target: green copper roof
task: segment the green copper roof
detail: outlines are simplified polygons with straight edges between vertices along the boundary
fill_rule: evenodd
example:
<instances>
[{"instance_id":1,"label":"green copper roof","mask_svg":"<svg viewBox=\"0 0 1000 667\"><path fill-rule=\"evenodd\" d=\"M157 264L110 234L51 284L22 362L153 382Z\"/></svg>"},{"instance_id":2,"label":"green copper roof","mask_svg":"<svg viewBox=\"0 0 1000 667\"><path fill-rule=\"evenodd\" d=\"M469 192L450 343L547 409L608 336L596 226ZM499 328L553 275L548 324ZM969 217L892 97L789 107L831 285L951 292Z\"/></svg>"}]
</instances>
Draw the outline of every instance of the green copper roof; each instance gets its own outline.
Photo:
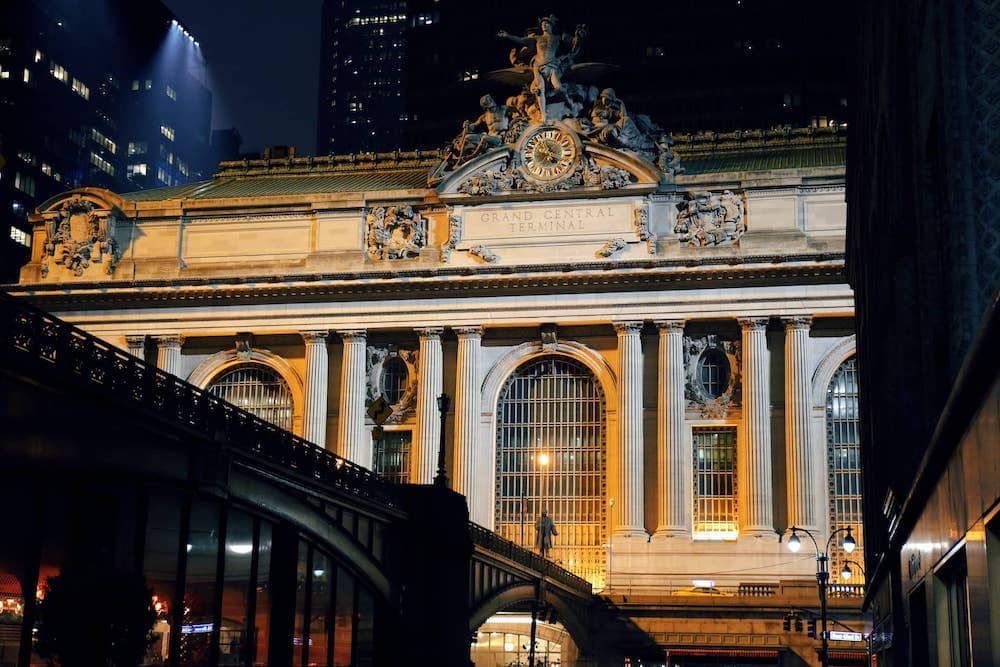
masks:
<instances>
[{"instance_id":1,"label":"green copper roof","mask_svg":"<svg viewBox=\"0 0 1000 667\"><path fill-rule=\"evenodd\" d=\"M715 154L701 154L690 156L685 156L682 148L682 165L685 169L684 175L732 172L758 172L785 169L836 167L844 167L846 160L846 143L830 145L820 147L756 150L741 152L726 151Z\"/></svg>"}]
</instances>

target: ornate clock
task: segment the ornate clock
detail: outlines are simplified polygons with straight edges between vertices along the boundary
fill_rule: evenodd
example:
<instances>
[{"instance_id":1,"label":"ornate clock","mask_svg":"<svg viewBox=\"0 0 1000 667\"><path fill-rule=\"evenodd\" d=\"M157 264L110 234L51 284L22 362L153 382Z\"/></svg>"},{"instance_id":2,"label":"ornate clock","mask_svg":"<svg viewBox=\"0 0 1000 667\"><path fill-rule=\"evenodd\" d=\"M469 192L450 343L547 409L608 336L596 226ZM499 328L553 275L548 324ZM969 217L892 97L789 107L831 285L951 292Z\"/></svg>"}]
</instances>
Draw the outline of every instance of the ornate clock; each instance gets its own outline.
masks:
<instances>
[{"instance_id":1,"label":"ornate clock","mask_svg":"<svg viewBox=\"0 0 1000 667\"><path fill-rule=\"evenodd\" d=\"M527 174L541 181L555 181L569 175L577 159L578 151L576 142L571 134L557 127L544 126L530 132L522 142L520 154L522 163Z\"/></svg>"}]
</instances>

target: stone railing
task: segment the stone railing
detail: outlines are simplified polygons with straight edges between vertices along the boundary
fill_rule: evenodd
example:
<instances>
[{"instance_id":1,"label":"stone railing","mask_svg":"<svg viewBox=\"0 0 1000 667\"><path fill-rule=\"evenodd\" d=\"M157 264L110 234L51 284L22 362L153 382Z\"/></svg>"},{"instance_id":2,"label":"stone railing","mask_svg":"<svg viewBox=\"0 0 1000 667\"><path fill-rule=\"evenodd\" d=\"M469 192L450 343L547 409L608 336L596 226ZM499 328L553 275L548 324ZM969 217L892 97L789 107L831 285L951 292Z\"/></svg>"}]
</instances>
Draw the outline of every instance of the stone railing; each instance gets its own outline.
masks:
<instances>
[{"instance_id":1,"label":"stone railing","mask_svg":"<svg viewBox=\"0 0 1000 667\"><path fill-rule=\"evenodd\" d=\"M101 397L133 409L139 410L196 433L235 453L263 459L318 482L350 494L392 506L398 506L393 490L374 473L253 415L141 360L51 315L0 292L0 364L33 380L54 384Z\"/></svg>"},{"instance_id":2,"label":"stone railing","mask_svg":"<svg viewBox=\"0 0 1000 667\"><path fill-rule=\"evenodd\" d=\"M515 562L543 576L559 582L573 589L580 595L587 596L592 595L592 586L588 581L559 566L556 563L518 545L477 524L470 522L469 527L472 542L486 550Z\"/></svg>"}]
</instances>

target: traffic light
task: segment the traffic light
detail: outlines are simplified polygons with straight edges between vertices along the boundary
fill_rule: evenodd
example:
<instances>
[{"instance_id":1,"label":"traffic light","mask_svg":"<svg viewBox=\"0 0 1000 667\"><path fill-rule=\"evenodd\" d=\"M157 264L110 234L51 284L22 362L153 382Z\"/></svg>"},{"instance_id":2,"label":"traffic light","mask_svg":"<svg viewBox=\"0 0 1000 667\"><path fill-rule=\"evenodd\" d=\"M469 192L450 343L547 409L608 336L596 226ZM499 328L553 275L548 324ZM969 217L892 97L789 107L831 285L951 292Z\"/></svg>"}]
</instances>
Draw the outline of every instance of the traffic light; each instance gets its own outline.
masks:
<instances>
[{"instance_id":1,"label":"traffic light","mask_svg":"<svg viewBox=\"0 0 1000 667\"><path fill-rule=\"evenodd\" d=\"M803 632L803 626L802 617L796 616L794 620L795 631L799 633Z\"/></svg>"},{"instance_id":2,"label":"traffic light","mask_svg":"<svg viewBox=\"0 0 1000 667\"><path fill-rule=\"evenodd\" d=\"M817 638L817 631L816 627L817 625L816 619L809 619L808 624L808 634L807 632L809 638Z\"/></svg>"},{"instance_id":3,"label":"traffic light","mask_svg":"<svg viewBox=\"0 0 1000 667\"><path fill-rule=\"evenodd\" d=\"M783 620L783 630L788 633L791 629L791 615L786 615Z\"/></svg>"}]
</instances>

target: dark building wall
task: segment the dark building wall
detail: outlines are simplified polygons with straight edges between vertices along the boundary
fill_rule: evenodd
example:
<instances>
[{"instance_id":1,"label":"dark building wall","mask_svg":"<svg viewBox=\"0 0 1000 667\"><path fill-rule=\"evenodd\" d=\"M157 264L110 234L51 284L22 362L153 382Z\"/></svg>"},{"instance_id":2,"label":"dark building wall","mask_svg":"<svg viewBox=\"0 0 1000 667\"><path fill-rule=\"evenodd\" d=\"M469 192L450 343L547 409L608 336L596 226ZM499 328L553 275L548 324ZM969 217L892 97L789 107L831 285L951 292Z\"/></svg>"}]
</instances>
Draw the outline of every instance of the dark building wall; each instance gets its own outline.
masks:
<instances>
[{"instance_id":1,"label":"dark building wall","mask_svg":"<svg viewBox=\"0 0 1000 667\"><path fill-rule=\"evenodd\" d=\"M848 272L856 297L866 504L866 556L882 608L891 607L895 634L893 664L906 664L909 655L906 629L901 588L914 573L900 572L900 547L951 450L957 447L958 438L942 442L938 432L963 363L992 365L995 374L995 357L969 360L967 355L1000 284L1000 227L994 202L1000 189L998 111L996 102L1000 95L1000 9L995 2L954 2L935 0L923 2L859 3L857 81L852 97L853 113L848 161Z\"/></svg>"}]
</instances>

